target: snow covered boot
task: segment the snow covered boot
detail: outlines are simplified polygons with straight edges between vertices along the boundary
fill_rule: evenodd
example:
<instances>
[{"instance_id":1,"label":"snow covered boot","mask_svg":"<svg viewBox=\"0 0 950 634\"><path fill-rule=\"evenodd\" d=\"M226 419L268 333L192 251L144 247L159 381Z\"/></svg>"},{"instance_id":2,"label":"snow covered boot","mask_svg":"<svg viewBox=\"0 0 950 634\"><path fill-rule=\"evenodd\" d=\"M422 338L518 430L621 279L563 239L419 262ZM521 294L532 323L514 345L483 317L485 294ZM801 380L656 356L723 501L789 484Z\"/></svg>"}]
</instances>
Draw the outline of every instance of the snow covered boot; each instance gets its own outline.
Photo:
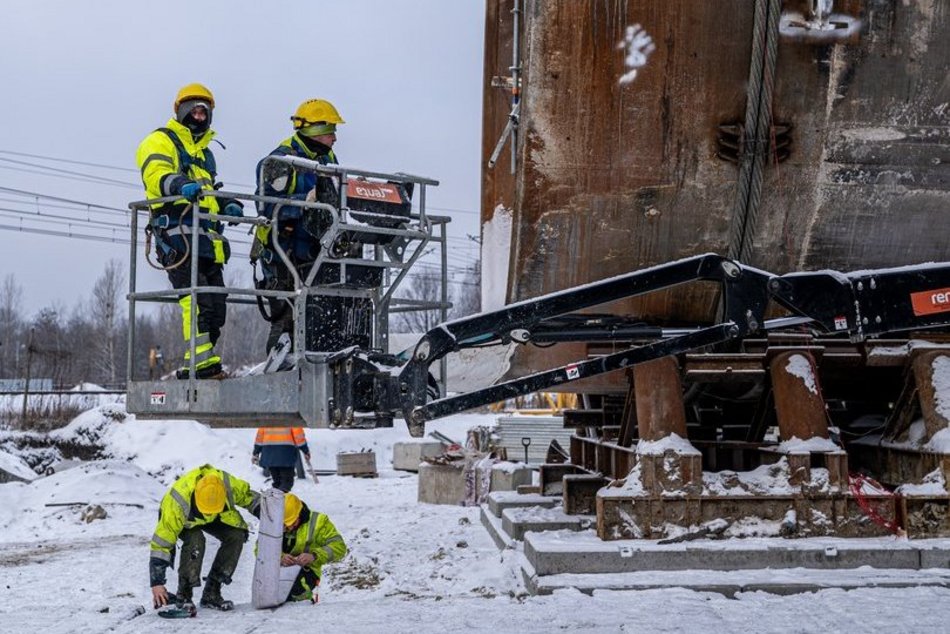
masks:
<instances>
[{"instance_id":1,"label":"snow covered boot","mask_svg":"<svg viewBox=\"0 0 950 634\"><path fill-rule=\"evenodd\" d=\"M234 605L232 601L223 599L221 592L221 586L220 582L209 577L206 581L204 590L200 602L200 606L204 608L210 608L222 611L229 611L233 609Z\"/></svg>"},{"instance_id":2,"label":"snow covered boot","mask_svg":"<svg viewBox=\"0 0 950 634\"><path fill-rule=\"evenodd\" d=\"M163 618L190 618L195 617L197 613L197 609L192 600L191 587L184 590L180 590L178 594L168 592L167 604L158 610L158 615Z\"/></svg>"}]
</instances>

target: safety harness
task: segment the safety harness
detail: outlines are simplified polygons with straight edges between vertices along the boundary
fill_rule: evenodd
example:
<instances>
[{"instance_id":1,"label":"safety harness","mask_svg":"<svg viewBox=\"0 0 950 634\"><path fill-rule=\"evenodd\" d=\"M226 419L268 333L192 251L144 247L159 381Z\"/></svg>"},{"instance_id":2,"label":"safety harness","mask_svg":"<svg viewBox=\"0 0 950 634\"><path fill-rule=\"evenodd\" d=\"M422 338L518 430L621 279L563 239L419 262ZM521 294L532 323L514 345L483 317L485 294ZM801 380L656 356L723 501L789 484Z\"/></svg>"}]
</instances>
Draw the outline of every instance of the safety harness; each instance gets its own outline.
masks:
<instances>
[{"instance_id":1,"label":"safety harness","mask_svg":"<svg viewBox=\"0 0 950 634\"><path fill-rule=\"evenodd\" d=\"M178 215L177 222L172 226L174 219L173 214L167 213L151 216L148 224L145 228L146 236L146 261L154 268L165 270L175 269L187 260L191 251L191 243L186 237L192 231L184 225L184 217L193 210L195 204L187 204ZM213 182L216 176L216 160L210 148L203 149L201 157L194 157L190 155L179 137L173 130L167 127L161 127L155 130L166 135L175 147L179 163L179 174L188 178L192 165L196 165L207 172ZM151 238L154 234L156 249L161 250L164 256L175 252L167 238L174 235L182 236L185 246L185 251L181 257L167 266L152 263L149 258ZM208 237L208 232L199 223L198 234Z\"/></svg>"}]
</instances>

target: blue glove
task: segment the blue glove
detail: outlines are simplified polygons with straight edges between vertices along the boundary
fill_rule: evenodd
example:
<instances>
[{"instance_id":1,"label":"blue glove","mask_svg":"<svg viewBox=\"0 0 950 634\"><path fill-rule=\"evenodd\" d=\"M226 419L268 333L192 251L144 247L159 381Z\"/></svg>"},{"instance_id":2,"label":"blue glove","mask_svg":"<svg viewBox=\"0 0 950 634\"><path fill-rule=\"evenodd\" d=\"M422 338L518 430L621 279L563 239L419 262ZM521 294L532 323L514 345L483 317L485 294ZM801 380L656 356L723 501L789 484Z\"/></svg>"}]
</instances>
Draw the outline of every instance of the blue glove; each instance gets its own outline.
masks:
<instances>
[{"instance_id":1,"label":"blue glove","mask_svg":"<svg viewBox=\"0 0 950 634\"><path fill-rule=\"evenodd\" d=\"M219 213L226 216L237 217L243 217L243 208L238 202L228 202L225 206ZM229 226L234 226L240 223L232 222L228 222Z\"/></svg>"},{"instance_id":2,"label":"blue glove","mask_svg":"<svg viewBox=\"0 0 950 634\"><path fill-rule=\"evenodd\" d=\"M220 213L223 215L235 217L243 217L243 207L239 203L235 202L229 202Z\"/></svg>"},{"instance_id":3,"label":"blue glove","mask_svg":"<svg viewBox=\"0 0 950 634\"><path fill-rule=\"evenodd\" d=\"M198 196L201 191L201 185L192 181L189 181L181 186L181 195L188 200L195 203L198 199Z\"/></svg>"}]
</instances>

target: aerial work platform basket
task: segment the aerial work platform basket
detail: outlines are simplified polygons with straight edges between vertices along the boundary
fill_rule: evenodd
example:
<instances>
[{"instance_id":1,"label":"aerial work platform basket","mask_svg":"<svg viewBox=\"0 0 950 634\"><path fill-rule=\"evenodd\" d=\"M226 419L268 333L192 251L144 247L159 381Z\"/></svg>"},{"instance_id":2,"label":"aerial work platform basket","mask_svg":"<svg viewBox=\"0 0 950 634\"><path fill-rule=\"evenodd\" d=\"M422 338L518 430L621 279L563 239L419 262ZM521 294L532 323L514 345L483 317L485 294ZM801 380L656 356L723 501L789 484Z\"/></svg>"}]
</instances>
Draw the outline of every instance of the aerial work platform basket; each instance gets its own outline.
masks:
<instances>
[{"instance_id":1,"label":"aerial work platform basket","mask_svg":"<svg viewBox=\"0 0 950 634\"><path fill-rule=\"evenodd\" d=\"M197 258L191 258L191 284L187 288L150 291L137 290L137 243L140 214L148 214L152 204L180 200L175 197L130 202L132 239L130 253L128 382L127 410L143 419L194 419L217 426L265 425L346 426L359 427L391 424L391 417L354 416L352 412L332 412L332 378L328 363L339 350L352 346L388 353L390 313L437 309L444 322L448 307L446 232L447 218L426 213L426 187L439 185L434 179L400 173L387 174L286 156L272 156L262 161L261 170L268 162L283 162L299 170L310 170L331 187L311 201L220 191L204 191L202 195L251 201L260 208L266 204L300 207L304 226L319 240L321 251L311 267L300 275L276 239L279 230L270 230L267 245L285 264L295 280L293 291L198 286ZM279 363L268 363L247 375L214 380L198 380L192 360L187 379L156 381L134 375L135 355L146 349L138 339L135 327L139 302L175 302L187 293L196 306L198 293L224 293L229 303L252 304L263 298L285 298L295 311L293 349L291 368L278 371ZM401 299L394 294L413 265L434 245L440 253L440 298L435 300ZM227 217L227 221L257 227L279 224L264 216L239 218ZM224 217L200 213L196 204L192 211L198 219L220 220ZM191 333L197 333L197 311L191 311ZM198 221L190 229L193 242L198 237ZM196 359L194 339L190 340L190 359ZM416 192L417 206L413 212L411 199Z\"/></svg>"}]
</instances>

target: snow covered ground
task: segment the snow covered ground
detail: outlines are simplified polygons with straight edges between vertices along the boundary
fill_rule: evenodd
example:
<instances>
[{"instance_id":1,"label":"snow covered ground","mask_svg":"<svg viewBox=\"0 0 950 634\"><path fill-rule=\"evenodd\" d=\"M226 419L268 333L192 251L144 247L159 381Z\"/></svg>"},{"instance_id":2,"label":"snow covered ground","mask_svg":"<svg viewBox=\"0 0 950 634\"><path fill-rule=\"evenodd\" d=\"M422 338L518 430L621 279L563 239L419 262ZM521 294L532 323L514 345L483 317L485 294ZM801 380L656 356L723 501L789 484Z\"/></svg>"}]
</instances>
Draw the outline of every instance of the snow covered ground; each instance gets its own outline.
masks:
<instances>
[{"instance_id":1,"label":"snow covered ground","mask_svg":"<svg viewBox=\"0 0 950 634\"><path fill-rule=\"evenodd\" d=\"M154 528L158 501L175 476L206 461L248 480L257 488L265 486L263 474L249 463L254 429L211 429L193 422L137 422L114 405L86 412L58 434L64 438L104 445L113 458L91 462L29 482L0 484L0 632L164 632L197 630L204 633L267 632L444 632L463 630L531 633L564 630L588 632L846 632L883 630L903 632L945 632L950 611L950 588L832 590L786 597L757 593L740 594L736 599L679 589L631 592L599 591L592 596L565 590L546 597L526 596L520 576L518 551L499 552L478 520L478 508L417 504L417 476L390 469L392 443L409 438L404 428L355 432L308 430L316 468L334 468L336 452L374 449L381 475L377 480L322 475L319 485L298 479L295 490L309 505L329 515L347 540L351 554L341 563L326 567L319 605L293 604L258 612L250 606L255 522L250 520L253 535L226 595L238 604L233 613L202 610L196 620L166 621L151 611L147 575L148 539ZM429 426L462 441L469 426L493 422L487 415L459 415ZM86 502L102 504L109 517L86 523L80 518L85 505L49 506ZM149 607L145 615L125 620L139 604ZM210 538L205 571L215 548ZM170 573L169 587L176 587L176 574Z\"/></svg>"}]
</instances>

